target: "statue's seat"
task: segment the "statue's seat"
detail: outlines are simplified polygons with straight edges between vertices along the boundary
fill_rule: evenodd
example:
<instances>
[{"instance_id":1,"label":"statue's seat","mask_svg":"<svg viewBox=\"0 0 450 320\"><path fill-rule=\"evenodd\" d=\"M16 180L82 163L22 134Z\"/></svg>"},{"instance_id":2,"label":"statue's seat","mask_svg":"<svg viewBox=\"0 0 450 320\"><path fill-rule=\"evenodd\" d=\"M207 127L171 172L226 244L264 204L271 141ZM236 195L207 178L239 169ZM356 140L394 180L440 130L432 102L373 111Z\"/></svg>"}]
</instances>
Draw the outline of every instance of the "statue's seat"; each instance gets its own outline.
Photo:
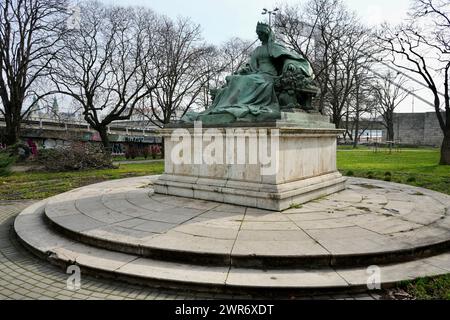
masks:
<instances>
[{"instance_id":1,"label":"statue's seat","mask_svg":"<svg viewBox=\"0 0 450 320\"><path fill-rule=\"evenodd\" d=\"M317 96L320 90L316 85L316 83L313 78L305 74L304 70L293 68L288 59L284 63L281 73L275 84L275 92L279 101L281 109L299 108L308 111L313 111L312 99Z\"/></svg>"}]
</instances>

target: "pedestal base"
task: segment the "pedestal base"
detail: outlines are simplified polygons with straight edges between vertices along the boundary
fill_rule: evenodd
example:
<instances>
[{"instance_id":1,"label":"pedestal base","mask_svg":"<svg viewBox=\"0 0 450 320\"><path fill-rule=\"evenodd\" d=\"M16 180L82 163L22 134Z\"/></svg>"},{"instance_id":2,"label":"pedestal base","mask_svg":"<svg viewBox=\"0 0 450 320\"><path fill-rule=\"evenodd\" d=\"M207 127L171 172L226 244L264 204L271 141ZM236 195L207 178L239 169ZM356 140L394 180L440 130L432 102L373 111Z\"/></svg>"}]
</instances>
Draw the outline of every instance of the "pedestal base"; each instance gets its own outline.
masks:
<instances>
[{"instance_id":1,"label":"pedestal base","mask_svg":"<svg viewBox=\"0 0 450 320\"><path fill-rule=\"evenodd\" d=\"M279 122L257 126L255 124L241 127L231 126L216 128L190 127L167 128L162 131L165 143L165 172L155 184L155 193L201 199L278 211L287 209L318 198L343 190L345 180L336 169L336 137L342 131L331 128L329 123L320 120L322 116L303 114L305 126L295 127L287 116ZM310 124L315 124L316 128L305 128L308 120ZM301 123L297 118L297 123Z\"/></svg>"},{"instance_id":2,"label":"pedestal base","mask_svg":"<svg viewBox=\"0 0 450 320\"><path fill-rule=\"evenodd\" d=\"M258 208L276 211L280 211L295 207L312 200L326 196L345 189L345 184L346 178L342 177L340 173L336 172L316 177L309 178L288 183L277 184L250 183L246 182L220 179L213 179L197 177L164 174L155 183L155 192L162 194L214 201L219 202Z\"/></svg>"}]
</instances>

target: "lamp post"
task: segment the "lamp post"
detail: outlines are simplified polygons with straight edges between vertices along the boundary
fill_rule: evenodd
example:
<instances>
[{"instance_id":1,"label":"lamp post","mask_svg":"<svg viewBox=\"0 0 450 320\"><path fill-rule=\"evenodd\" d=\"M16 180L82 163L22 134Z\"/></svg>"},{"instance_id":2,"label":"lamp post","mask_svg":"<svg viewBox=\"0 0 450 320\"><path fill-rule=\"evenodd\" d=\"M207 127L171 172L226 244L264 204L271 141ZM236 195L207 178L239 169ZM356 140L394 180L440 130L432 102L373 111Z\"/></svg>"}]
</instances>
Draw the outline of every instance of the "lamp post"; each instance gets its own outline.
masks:
<instances>
[{"instance_id":1,"label":"lamp post","mask_svg":"<svg viewBox=\"0 0 450 320\"><path fill-rule=\"evenodd\" d=\"M269 16L269 24L270 28L272 26L271 24L271 20L273 14L275 17L277 10L278 12L279 8L276 8L272 10L268 10L265 8L263 8L262 16L263 15L264 15L268 14Z\"/></svg>"}]
</instances>

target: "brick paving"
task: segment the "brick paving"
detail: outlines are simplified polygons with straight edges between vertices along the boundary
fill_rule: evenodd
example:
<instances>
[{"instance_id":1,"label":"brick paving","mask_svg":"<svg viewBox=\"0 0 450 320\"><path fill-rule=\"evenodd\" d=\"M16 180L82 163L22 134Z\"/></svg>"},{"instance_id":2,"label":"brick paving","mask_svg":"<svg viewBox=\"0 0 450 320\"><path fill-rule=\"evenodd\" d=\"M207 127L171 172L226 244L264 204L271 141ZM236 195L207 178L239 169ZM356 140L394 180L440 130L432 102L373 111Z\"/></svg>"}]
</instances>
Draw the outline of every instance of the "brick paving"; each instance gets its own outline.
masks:
<instances>
[{"instance_id":1,"label":"brick paving","mask_svg":"<svg viewBox=\"0 0 450 320\"><path fill-rule=\"evenodd\" d=\"M132 285L123 282L97 278L90 276L82 276L80 289L75 291L67 289L66 282L69 275L56 267L36 257L26 250L16 239L12 227L16 214L34 202L30 201L0 201L0 299L40 299L49 300L86 299L129 300L138 299L153 300L176 299L192 300L201 299L226 299L253 298L249 296L229 296L221 294L217 294L157 289ZM376 300L381 299L381 295L377 293L371 294L346 294L302 297L301 299L313 299Z\"/></svg>"}]
</instances>

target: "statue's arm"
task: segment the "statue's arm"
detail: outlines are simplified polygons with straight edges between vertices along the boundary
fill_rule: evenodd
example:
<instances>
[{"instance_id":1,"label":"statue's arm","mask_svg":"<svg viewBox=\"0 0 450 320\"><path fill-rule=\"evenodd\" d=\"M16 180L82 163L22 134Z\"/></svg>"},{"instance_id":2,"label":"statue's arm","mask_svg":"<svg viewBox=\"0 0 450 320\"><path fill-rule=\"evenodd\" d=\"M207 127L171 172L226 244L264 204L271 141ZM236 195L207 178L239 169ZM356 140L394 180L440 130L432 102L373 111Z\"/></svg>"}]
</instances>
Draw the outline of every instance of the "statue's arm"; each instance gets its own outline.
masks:
<instances>
[{"instance_id":1,"label":"statue's arm","mask_svg":"<svg viewBox=\"0 0 450 320\"><path fill-rule=\"evenodd\" d=\"M240 75L251 74L257 72L257 58L254 51L249 60L245 65L245 66L235 73Z\"/></svg>"},{"instance_id":2,"label":"statue's arm","mask_svg":"<svg viewBox=\"0 0 450 320\"><path fill-rule=\"evenodd\" d=\"M304 76L314 78L314 75L311 67L309 63L306 59L301 61L302 60L297 60L291 59L287 58L289 59L285 59L283 66L283 74L287 72L293 72L295 73L300 72L304 74Z\"/></svg>"},{"instance_id":3,"label":"statue's arm","mask_svg":"<svg viewBox=\"0 0 450 320\"><path fill-rule=\"evenodd\" d=\"M241 68L241 69L236 72L236 74L242 75L249 74L253 72L250 64L248 63L244 65L245 66Z\"/></svg>"},{"instance_id":4,"label":"statue's arm","mask_svg":"<svg viewBox=\"0 0 450 320\"><path fill-rule=\"evenodd\" d=\"M284 71L291 72L295 72L297 70L297 66L293 63L292 62L289 62L285 63L284 67Z\"/></svg>"}]
</instances>

